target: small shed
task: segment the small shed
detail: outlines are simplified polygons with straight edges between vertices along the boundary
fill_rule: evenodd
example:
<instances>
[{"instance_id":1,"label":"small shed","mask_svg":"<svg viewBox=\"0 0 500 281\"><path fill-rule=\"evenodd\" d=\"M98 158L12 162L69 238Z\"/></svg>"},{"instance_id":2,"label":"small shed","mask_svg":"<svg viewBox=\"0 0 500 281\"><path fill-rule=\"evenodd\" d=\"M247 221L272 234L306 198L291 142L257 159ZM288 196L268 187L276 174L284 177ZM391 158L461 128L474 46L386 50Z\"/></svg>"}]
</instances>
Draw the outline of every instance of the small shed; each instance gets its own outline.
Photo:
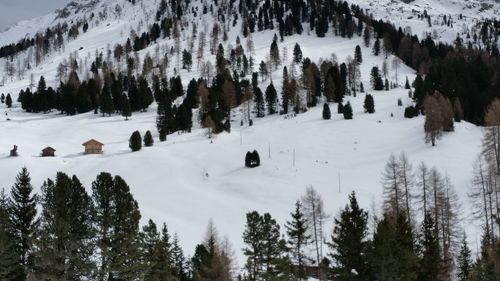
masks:
<instances>
[{"instance_id":1,"label":"small shed","mask_svg":"<svg viewBox=\"0 0 500 281\"><path fill-rule=\"evenodd\" d=\"M41 155L43 157L54 157L55 155L55 151L57 151L53 148L51 147L47 147L43 149Z\"/></svg>"},{"instance_id":2,"label":"small shed","mask_svg":"<svg viewBox=\"0 0 500 281\"><path fill-rule=\"evenodd\" d=\"M85 148L85 154L98 154L102 153L102 148L104 144L94 139L92 139L82 144Z\"/></svg>"}]
</instances>

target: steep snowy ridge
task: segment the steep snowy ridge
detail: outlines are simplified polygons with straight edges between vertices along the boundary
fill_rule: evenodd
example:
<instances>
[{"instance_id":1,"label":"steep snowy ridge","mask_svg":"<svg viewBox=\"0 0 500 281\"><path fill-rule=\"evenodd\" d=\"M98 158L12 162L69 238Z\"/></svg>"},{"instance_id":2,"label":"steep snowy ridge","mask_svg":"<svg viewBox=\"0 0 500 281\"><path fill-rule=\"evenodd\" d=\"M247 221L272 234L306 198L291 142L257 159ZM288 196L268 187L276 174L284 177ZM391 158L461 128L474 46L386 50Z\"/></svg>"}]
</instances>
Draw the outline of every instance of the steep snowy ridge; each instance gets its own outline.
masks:
<instances>
[{"instance_id":1,"label":"steep snowy ridge","mask_svg":"<svg viewBox=\"0 0 500 281\"><path fill-rule=\"evenodd\" d=\"M149 129L158 140L155 124L156 104L146 112L134 113L130 121L125 121L121 116L103 117L89 113L73 116L62 116L56 112L45 114L25 113L16 102L11 110L0 104L0 129L0 170L3 175L0 188L9 188L19 170L25 165L32 175L34 186L38 189L44 180L59 171L77 175L88 189L99 172L106 171L123 176L139 203L143 220L151 218L159 223L165 221L172 232L177 232L187 253L191 254L202 237L208 219L213 219L220 233L229 237L237 254L239 265L243 264L241 237L247 212L253 210L270 212L282 226L288 218L294 203L304 192L307 186L314 186L324 198L326 210L334 216L347 201L347 196L353 189L359 196L361 205L368 210L374 201L379 207L382 190L380 176L389 155L405 152L415 168L422 161L448 174L464 205L464 224L474 242L478 228L470 224L469 202L466 195L471 183L472 163L480 152L482 129L467 122L456 123L454 133L445 133L435 148L424 142L423 116L407 120L403 116L404 107L413 103L403 87L387 91L374 92L370 87L370 71L373 66L381 66L385 57L372 55L371 48L365 48L361 37L351 39L335 37L331 34L322 39L305 32L301 35L288 36L279 45L281 52L285 46L288 52L286 65L290 65L294 44L299 43L305 56L316 62L334 56L342 63L354 55L354 46L361 45L363 57L361 73L366 92L374 95L376 114L365 114L363 107L364 93L358 93L358 97L347 97L354 107L354 120L345 120L337 113L337 104L331 104L333 120L321 120L321 105L291 119L277 115L254 119L254 127L240 126L242 108L232 110L232 133L222 133L212 141L207 138L206 131L196 124L192 133L169 135L166 141L134 153L128 148L128 139L135 129L143 134ZM59 23L94 17L87 32L68 42L62 50L55 51L20 79L6 79L0 93L11 93L15 100L19 91L27 87L31 72L37 80L43 74L50 86L57 86L56 70L59 64L72 54L77 56L80 65L79 74L84 79L96 52L105 52L117 43L124 44L132 28L140 35L153 21L159 0L145 0L134 6L124 0L99 1L75 14L74 6L68 6L69 16L57 19L57 13L22 22L0 34L0 45L13 42ZM467 2L473 9L451 0L419 0L406 4L391 0L362 1L348 0L372 11L375 18L386 18L403 27L409 26L419 36L428 29L426 21L415 19L415 13L425 10L434 17L451 14L455 18L460 12L472 20L498 15L498 4L480 12L481 2ZM275 30L253 33L255 45L255 61L266 60ZM97 139L105 144L103 155L83 155L82 143L91 138ZM246 169L243 162L246 151L259 150L263 165L255 169ZM173 39L162 39L138 53L140 57L154 53L157 46L163 51L173 46ZM453 41L461 26L436 28L443 41ZM415 71L402 65L398 72L399 85L403 85L404 79L414 80ZM241 31L240 24L229 28L227 45L234 44ZM194 66L193 71L179 70L184 86L199 74ZM40 149L50 145L57 150L55 158L39 158ZM196 18L200 29L211 30L212 23L208 15ZM280 68L270 77L280 93L282 73ZM186 48L191 27L190 23L182 33L182 46ZM8 158L8 150L18 144L20 157ZM167 76L172 77L177 63L171 62ZM0 78L5 75L2 65L7 61L0 58ZM394 82L397 74L391 70L388 78ZM18 58L22 61L30 52L25 50ZM207 50L205 60L214 61ZM261 83L261 87L267 87L269 79ZM329 223L326 232L330 232L333 223ZM99 12L107 14L99 20ZM399 98L404 106L396 105ZM192 5L201 5L197 0Z\"/></svg>"}]
</instances>

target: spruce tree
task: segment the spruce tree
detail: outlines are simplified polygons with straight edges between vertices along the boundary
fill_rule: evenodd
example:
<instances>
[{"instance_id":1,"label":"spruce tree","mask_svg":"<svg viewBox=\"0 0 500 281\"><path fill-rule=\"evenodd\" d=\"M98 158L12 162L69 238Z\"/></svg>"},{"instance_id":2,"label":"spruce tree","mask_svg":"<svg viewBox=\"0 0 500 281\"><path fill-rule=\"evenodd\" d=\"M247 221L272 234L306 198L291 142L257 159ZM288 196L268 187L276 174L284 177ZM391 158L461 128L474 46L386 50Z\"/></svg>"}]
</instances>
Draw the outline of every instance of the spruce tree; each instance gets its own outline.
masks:
<instances>
[{"instance_id":1,"label":"spruce tree","mask_svg":"<svg viewBox=\"0 0 500 281\"><path fill-rule=\"evenodd\" d=\"M124 279L132 280L138 277L140 272L140 252L139 229L139 222L141 217L137 203L130 192L130 189L126 182L119 176L115 176L113 182L114 204L115 211L113 223L113 232L111 238L111 250L113 258L111 260L110 267L112 270L112 278L119 280Z\"/></svg>"},{"instance_id":2,"label":"spruce tree","mask_svg":"<svg viewBox=\"0 0 500 281\"><path fill-rule=\"evenodd\" d=\"M140 131L134 131L131 136L129 140L129 147L132 151L133 152L139 151L142 147L142 138L140 133L138 132Z\"/></svg>"},{"instance_id":3,"label":"spruce tree","mask_svg":"<svg viewBox=\"0 0 500 281\"><path fill-rule=\"evenodd\" d=\"M246 222L245 229L243 235L243 241L245 244L245 248L243 248L243 253L246 257L245 268L248 274L248 279L252 281L260 280L260 275L262 274L263 266L261 262L261 257L263 256L264 248L263 244L262 221L261 217L257 211L253 211L246 214Z\"/></svg>"},{"instance_id":4,"label":"spruce tree","mask_svg":"<svg viewBox=\"0 0 500 281\"><path fill-rule=\"evenodd\" d=\"M21 278L25 278L31 266L31 256L38 222L36 218L37 212L37 195L33 194L33 188L31 184L30 174L25 166L16 177L16 181L11 190L11 197L8 204L10 220L14 231L14 233L16 248L20 257L21 271Z\"/></svg>"},{"instance_id":5,"label":"spruce tree","mask_svg":"<svg viewBox=\"0 0 500 281\"><path fill-rule=\"evenodd\" d=\"M149 130L145 133L144 138L144 146L147 147L153 146L154 141L152 135L150 131Z\"/></svg>"},{"instance_id":6,"label":"spruce tree","mask_svg":"<svg viewBox=\"0 0 500 281\"><path fill-rule=\"evenodd\" d=\"M7 107L10 108L12 107L12 99L10 94L7 94L5 101Z\"/></svg>"},{"instance_id":7,"label":"spruce tree","mask_svg":"<svg viewBox=\"0 0 500 281\"><path fill-rule=\"evenodd\" d=\"M300 201L297 201L295 205L295 211L291 215L292 219L286 223L286 227L288 238L288 244L290 248L292 255L292 260L298 268L297 272L295 272L296 276L301 280L301 279L305 278L304 266L309 259L305 253L305 249L310 242L311 237L308 233L308 222L304 215Z\"/></svg>"},{"instance_id":8,"label":"spruce tree","mask_svg":"<svg viewBox=\"0 0 500 281\"><path fill-rule=\"evenodd\" d=\"M350 203L341 212L339 217L335 219L335 224L332 236L331 235L332 242L328 244L332 252L328 255L332 258L334 264L330 275L332 279L342 281L358 281L368 280L366 270L367 269L366 244L367 229L368 213L359 207L354 191L349 196Z\"/></svg>"},{"instance_id":9,"label":"spruce tree","mask_svg":"<svg viewBox=\"0 0 500 281\"><path fill-rule=\"evenodd\" d=\"M359 45L356 45L355 50L354 59L357 64L361 64L363 60L362 57L361 49Z\"/></svg>"},{"instance_id":10,"label":"spruce tree","mask_svg":"<svg viewBox=\"0 0 500 281\"><path fill-rule=\"evenodd\" d=\"M395 214L385 213L383 219L378 222L373 241L373 249L370 257L370 261L373 267L374 275L377 280L416 280L417 276L418 262L418 258L415 249L413 233L409 222L404 213L400 214L397 218L393 218Z\"/></svg>"},{"instance_id":11,"label":"spruce tree","mask_svg":"<svg viewBox=\"0 0 500 281\"><path fill-rule=\"evenodd\" d=\"M419 240L420 253L421 257L419 262L419 266L418 281L436 281L440 280L441 266L441 261L438 237L436 237L437 233L435 229L436 226L432 217L431 213L426 213L424 219L421 232L421 236Z\"/></svg>"},{"instance_id":12,"label":"spruce tree","mask_svg":"<svg viewBox=\"0 0 500 281\"><path fill-rule=\"evenodd\" d=\"M365 97L364 103L364 107L365 111L366 112L371 114L375 112L375 106L373 96L369 94L368 93Z\"/></svg>"},{"instance_id":13,"label":"spruce tree","mask_svg":"<svg viewBox=\"0 0 500 281\"><path fill-rule=\"evenodd\" d=\"M268 114L275 114L277 111L277 93L274 87L273 83L270 83L268 87L266 88L265 95L266 102L267 104Z\"/></svg>"},{"instance_id":14,"label":"spruce tree","mask_svg":"<svg viewBox=\"0 0 500 281\"><path fill-rule=\"evenodd\" d=\"M470 274L471 276L472 266L472 253L468 246L467 238L465 232L464 234L461 242L460 249L457 259L457 275L458 281L465 281L469 280Z\"/></svg>"},{"instance_id":15,"label":"spruce tree","mask_svg":"<svg viewBox=\"0 0 500 281\"><path fill-rule=\"evenodd\" d=\"M22 270L19 261L19 257L15 242L14 230L10 222L9 217L9 211L8 200L5 194L3 188L0 192L0 280L11 281L25 279L21 276Z\"/></svg>"},{"instance_id":16,"label":"spruce tree","mask_svg":"<svg viewBox=\"0 0 500 281\"><path fill-rule=\"evenodd\" d=\"M163 241L160 233L157 228L156 224L151 220L149 220L147 225L143 227L143 230L141 234L143 243L143 252L142 254L144 280L160 281L161 280L175 280L171 272L171 268L168 245Z\"/></svg>"},{"instance_id":17,"label":"spruce tree","mask_svg":"<svg viewBox=\"0 0 500 281\"><path fill-rule=\"evenodd\" d=\"M329 106L326 102L323 107L323 111L322 113L323 119L327 120L331 119L331 111Z\"/></svg>"},{"instance_id":18,"label":"spruce tree","mask_svg":"<svg viewBox=\"0 0 500 281\"><path fill-rule=\"evenodd\" d=\"M380 39L377 37L374 44L372 49L372 53L376 56L378 56L380 53Z\"/></svg>"},{"instance_id":19,"label":"spruce tree","mask_svg":"<svg viewBox=\"0 0 500 281\"><path fill-rule=\"evenodd\" d=\"M96 215L95 225L97 230L97 245L99 249L99 266L97 272L98 280L132 280L139 277L141 269L141 247L139 233L139 222L141 217L137 203L131 194L130 189L126 182L119 176L112 177L109 173L101 173L92 184L92 197L95 203Z\"/></svg>"},{"instance_id":20,"label":"spruce tree","mask_svg":"<svg viewBox=\"0 0 500 281\"><path fill-rule=\"evenodd\" d=\"M95 233L93 222L93 202L76 176L70 177L60 171L56 176L55 182L49 179L42 185L42 212L40 220L39 237L36 244L34 276L37 280L60 280L62 275L67 280L85 280L91 278L95 270L95 266L93 258L95 247L94 241Z\"/></svg>"},{"instance_id":21,"label":"spruce tree","mask_svg":"<svg viewBox=\"0 0 500 281\"><path fill-rule=\"evenodd\" d=\"M186 262L183 251L179 244L179 240L177 234L175 234L174 237L172 247L172 257L176 275L179 280L180 281L189 281L189 277L186 266Z\"/></svg>"},{"instance_id":22,"label":"spruce tree","mask_svg":"<svg viewBox=\"0 0 500 281\"><path fill-rule=\"evenodd\" d=\"M347 102L346 105L344 105L342 109L342 113L345 119L350 120L348 119L353 119L353 111L350 102Z\"/></svg>"},{"instance_id":23,"label":"spruce tree","mask_svg":"<svg viewBox=\"0 0 500 281\"><path fill-rule=\"evenodd\" d=\"M265 116L265 104L263 94L259 87L257 87L254 89L255 99L255 105L256 117L260 118Z\"/></svg>"},{"instance_id":24,"label":"spruce tree","mask_svg":"<svg viewBox=\"0 0 500 281\"><path fill-rule=\"evenodd\" d=\"M301 62L302 62L303 55L299 44L297 43L296 43L293 50L293 61L297 64Z\"/></svg>"},{"instance_id":25,"label":"spruce tree","mask_svg":"<svg viewBox=\"0 0 500 281\"><path fill-rule=\"evenodd\" d=\"M131 106L129 100L126 95L127 94L123 94L122 99L122 116L126 118L125 120L129 120L128 119L132 114Z\"/></svg>"}]
</instances>

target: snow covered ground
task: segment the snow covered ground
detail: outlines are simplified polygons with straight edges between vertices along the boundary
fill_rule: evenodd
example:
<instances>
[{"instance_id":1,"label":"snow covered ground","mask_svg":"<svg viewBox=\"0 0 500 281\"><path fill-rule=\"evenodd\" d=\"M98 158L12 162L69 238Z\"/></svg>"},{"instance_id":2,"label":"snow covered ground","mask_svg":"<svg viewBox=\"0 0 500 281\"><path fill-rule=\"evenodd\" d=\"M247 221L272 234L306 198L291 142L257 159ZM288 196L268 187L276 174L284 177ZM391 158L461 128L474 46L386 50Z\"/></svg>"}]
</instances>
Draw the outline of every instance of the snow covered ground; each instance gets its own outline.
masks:
<instances>
[{"instance_id":1,"label":"snow covered ground","mask_svg":"<svg viewBox=\"0 0 500 281\"><path fill-rule=\"evenodd\" d=\"M472 164L480 150L482 129L465 122L455 124L456 131L443 136L435 148L424 143L423 118L405 119L403 115L404 106L411 104L407 91L401 88L389 91L374 92L369 89L369 74L372 66L382 66L383 56L373 56L370 48L364 48L361 38L347 39L329 36L323 39L306 33L301 36L286 37L285 42L279 43L280 51L287 46L289 61L296 41L300 44L305 57L309 57L316 62L321 58L330 58L333 53L339 62L344 62L348 56L354 56L354 46L362 46L363 60L361 71L366 92L374 95L376 114L363 113L364 94L359 93L357 98L349 97L354 108L354 120L344 120L341 115L333 114L332 120L321 120L321 105L291 119L276 115L254 120L254 127L240 126L239 110L235 110L231 134L221 133L212 141L207 138L205 129L194 129L191 134L169 135L168 140L132 154L128 146L128 139L133 131L138 130L143 134L150 129L157 141L155 124L156 106L150 107L146 113L134 113L130 121L125 121L121 116L103 117L89 113L70 117L57 114L32 114L23 112L17 102L12 109L6 109L4 104L0 105L0 187L10 188L18 171L25 165L29 170L37 191L44 180L59 171L77 175L88 189L99 172L106 171L123 176L130 186L139 204L144 221L152 217L157 223L166 222L172 232L177 232L188 255L193 253L195 244L203 238L207 222L212 218L222 235L227 235L233 243L241 267L243 259L241 253L245 214L252 210L271 213L283 226L294 206L294 202L304 193L307 186L312 186L322 194L326 210L334 216L347 202L347 195L353 190L357 192L361 205L368 210L373 202L379 207L381 200L381 173L390 154L405 152L415 167L422 161L448 174L464 205L464 219L470 214L466 194L471 182ZM55 71L58 64L76 50L81 58L88 57L89 62L96 49L103 51L108 44L125 43L130 26L135 26L141 19L128 20L123 14L121 19L110 19L70 42L61 53L56 53L32 71L38 81L38 75L45 75L49 85L56 85ZM264 60L275 32L267 31L254 34L256 61ZM105 144L103 155L83 155L82 143L93 137ZM19 90L27 87L29 74L24 79L9 81L1 88L0 92L11 93L15 99ZM255 149L260 153L262 166L255 169L244 168L245 152ZM47 146L57 149L55 158L40 158L40 150ZM399 85L407 75L412 82L415 71L402 66L399 72ZM278 92L281 87L281 69L271 75ZM238 26L229 31L229 41L233 45L240 30ZM18 144L20 157L8 158L9 149ZM194 71L189 74L184 70L180 72L184 82L199 75ZM476 228L465 221L472 241L476 236ZM24 32L35 27L34 22L26 22ZM154 50L153 46L140 52L141 56ZM395 73L392 69L388 78L395 82ZM403 107L396 106L398 98L403 99ZM173 44L171 40L162 40L159 44ZM332 112L336 112L337 104L331 104ZM262 83L261 87L267 87L269 80ZM0 34L0 38L8 35L10 31ZM131 10L123 13L127 15L135 14ZM333 228L329 222L327 233ZM150 1L155 8L157 1Z\"/></svg>"}]
</instances>

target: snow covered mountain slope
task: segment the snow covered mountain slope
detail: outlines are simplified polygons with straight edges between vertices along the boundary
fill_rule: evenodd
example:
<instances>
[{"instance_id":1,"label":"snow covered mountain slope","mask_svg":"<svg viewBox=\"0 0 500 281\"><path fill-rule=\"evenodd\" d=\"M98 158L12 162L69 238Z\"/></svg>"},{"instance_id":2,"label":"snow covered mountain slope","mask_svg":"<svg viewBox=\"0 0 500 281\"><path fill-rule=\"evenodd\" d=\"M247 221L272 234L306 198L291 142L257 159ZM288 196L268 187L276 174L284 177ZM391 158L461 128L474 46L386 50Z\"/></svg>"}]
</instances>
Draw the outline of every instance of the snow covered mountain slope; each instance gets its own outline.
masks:
<instances>
[{"instance_id":1,"label":"snow covered mountain slope","mask_svg":"<svg viewBox=\"0 0 500 281\"><path fill-rule=\"evenodd\" d=\"M454 0L417 0L405 3L409 1L391 0L375 0L371 1L347 0L347 2L358 5L368 14L372 14L374 19L380 19L389 21L409 33L417 35L420 38L425 38L429 33L436 40L450 43L454 41L459 33L464 40L467 33L481 28L475 25L485 19L499 18L500 14L500 2L492 0L474 0L470 1ZM430 16L431 27L426 18L420 18L424 13ZM450 25L446 24L450 19Z\"/></svg>"},{"instance_id":2,"label":"snow covered mountain slope","mask_svg":"<svg viewBox=\"0 0 500 281\"><path fill-rule=\"evenodd\" d=\"M242 263L240 250L243 246L241 239L247 212L253 210L271 213L282 225L287 219L295 201L304 193L306 186L314 186L323 196L326 210L333 215L346 204L347 194L354 190L359 196L361 205L368 210L373 201L380 205L382 188L380 180L384 165L391 153L398 154L405 152L415 167L422 161L447 173L467 208L468 204L466 196L471 180L472 163L480 151L482 129L465 122L457 123L455 132L444 135L435 148L424 142L423 117L408 119L403 117L404 106L409 105L408 91L401 88L379 92L369 91L371 67L383 65L384 57L371 55L371 48L364 47L362 39L358 37L351 39L329 36L321 38L306 33L288 37L279 44L280 50L288 49L287 63L291 60L294 43L299 43L305 56L314 61L335 56L340 63L354 55L354 47L360 44L363 55L361 74L367 92L374 95L376 114L365 114L363 108L364 94L348 98L354 107L354 120L344 120L340 115L334 114L332 120L322 120L320 106L291 118L276 115L255 120L254 127L240 126L241 109L233 110L232 133L221 133L212 141L207 138L206 131L198 126L192 133L170 135L167 141L132 154L128 146L128 139L133 131L138 130L143 134L150 129L156 140L158 136L155 126L156 106L150 107L146 113L134 113L129 122L119 116L103 117L90 113L66 117L53 112L49 114L24 113L17 102L11 110L1 105L0 134L0 169L2 176L0 187L8 188L14 181L15 174L25 165L31 172L34 186L39 187L47 177L53 177L58 170L77 175L89 190L92 181L99 172L106 171L123 176L139 203L143 218L151 218L158 222L167 222L172 232L177 232L187 252L192 254L195 244L201 240L207 222L212 217L221 234L229 236ZM93 20L90 28L17 79L7 79L0 92L11 93L15 99L19 90L28 87L31 72L37 79L41 74L46 77L49 85L58 85L56 70L58 65L72 54L79 60L81 78L85 76L96 51L105 52L108 46L125 42L132 26L138 34L150 24L159 1L146 0L135 6L121 0L97 2L87 10L68 16L69 21L106 11L107 15L97 22ZM57 23L55 13L45 17L21 23L0 35L0 43L10 42ZM265 60L275 31L253 33L256 61ZM103 155L83 155L82 143L93 137L105 144ZM260 152L262 166L255 169L244 169L244 156L247 151L256 149ZM173 39L165 39L139 52L139 56L154 52L157 45L163 51L174 44ZM411 82L414 77L414 70L402 66L398 73L400 86L407 75ZM40 150L47 146L55 147L57 158L39 158ZM235 42L241 30L239 25L229 29L227 45ZM180 70L185 87L190 79L200 75L195 71ZM199 28L211 29L211 24L207 17L198 17ZM279 92L281 85L281 70L272 73L272 78ZM8 158L8 149L18 144L20 157ZM182 46L188 46L190 28L186 27L182 37ZM172 63L169 68L168 77L173 75L176 64ZM469 225L470 237L475 237L475 228ZM396 73L390 70L389 79L395 81ZM414 31L426 29L415 22ZM429 1L419 0L411 5L429 3ZM397 106L397 99L402 99L403 107ZM267 79L260 86L266 86L271 82ZM331 104L332 111L336 112L336 104ZM214 60L213 56L207 55L206 60ZM121 7L121 12L117 12L116 4ZM444 7L436 12L445 13ZM27 50L21 57L29 55Z\"/></svg>"}]
</instances>

